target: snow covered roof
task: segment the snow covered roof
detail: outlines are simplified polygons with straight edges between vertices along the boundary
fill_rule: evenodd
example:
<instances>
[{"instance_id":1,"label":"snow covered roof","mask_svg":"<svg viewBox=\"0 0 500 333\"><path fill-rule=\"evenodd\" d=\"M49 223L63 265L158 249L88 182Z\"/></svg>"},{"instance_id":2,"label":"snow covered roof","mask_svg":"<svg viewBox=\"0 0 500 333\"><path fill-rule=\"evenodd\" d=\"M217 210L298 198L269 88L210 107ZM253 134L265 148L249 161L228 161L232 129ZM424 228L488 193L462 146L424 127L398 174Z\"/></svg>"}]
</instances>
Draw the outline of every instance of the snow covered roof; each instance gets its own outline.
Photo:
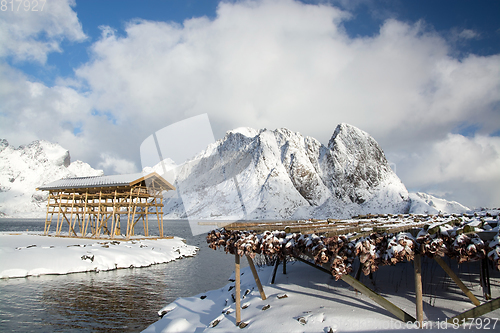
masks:
<instances>
[{"instance_id":1,"label":"snow covered roof","mask_svg":"<svg viewBox=\"0 0 500 333\"><path fill-rule=\"evenodd\" d=\"M148 179L153 179L160 183L161 187L165 190L175 190L175 187L158 174L154 172L147 174L139 173L118 175L100 176L80 177L61 179L39 187L36 190L48 190L71 189L84 188L105 187L128 186L132 186Z\"/></svg>"}]
</instances>

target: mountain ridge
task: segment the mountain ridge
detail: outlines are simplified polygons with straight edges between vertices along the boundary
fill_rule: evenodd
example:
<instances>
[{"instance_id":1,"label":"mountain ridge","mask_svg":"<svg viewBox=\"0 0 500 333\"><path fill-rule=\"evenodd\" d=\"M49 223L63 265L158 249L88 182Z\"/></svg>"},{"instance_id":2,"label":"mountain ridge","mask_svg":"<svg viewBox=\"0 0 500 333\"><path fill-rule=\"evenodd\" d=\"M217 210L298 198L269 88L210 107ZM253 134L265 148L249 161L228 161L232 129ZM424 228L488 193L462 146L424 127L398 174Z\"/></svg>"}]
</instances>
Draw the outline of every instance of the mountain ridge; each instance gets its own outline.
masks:
<instances>
[{"instance_id":1,"label":"mountain ridge","mask_svg":"<svg viewBox=\"0 0 500 333\"><path fill-rule=\"evenodd\" d=\"M164 218L177 219L212 219L235 220L270 219L333 218L346 218L356 215L372 213L459 213L469 210L465 206L421 193L409 193L403 183L390 167L382 149L369 134L351 125L343 123L336 127L328 144L324 145L314 138L283 128L273 130L242 127L228 131L225 136L198 153L192 160L177 166L167 158L163 164L145 168L145 172L155 170L176 186L177 190L165 192ZM45 217L47 193L34 190L40 186L60 178L103 175L102 170L96 170L82 161L71 162L70 153L60 145L41 140L14 149L5 139L0 141L0 217Z\"/></svg>"}]
</instances>

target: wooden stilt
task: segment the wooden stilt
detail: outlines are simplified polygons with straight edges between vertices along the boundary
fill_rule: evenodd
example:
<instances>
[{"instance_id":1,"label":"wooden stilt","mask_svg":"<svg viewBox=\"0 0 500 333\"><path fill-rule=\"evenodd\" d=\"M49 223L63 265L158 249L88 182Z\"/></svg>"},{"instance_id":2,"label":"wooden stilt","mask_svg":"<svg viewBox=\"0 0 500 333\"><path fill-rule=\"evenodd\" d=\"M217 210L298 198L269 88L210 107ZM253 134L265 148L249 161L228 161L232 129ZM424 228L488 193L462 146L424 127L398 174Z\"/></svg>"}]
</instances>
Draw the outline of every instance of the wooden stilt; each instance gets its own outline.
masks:
<instances>
[{"instance_id":1,"label":"wooden stilt","mask_svg":"<svg viewBox=\"0 0 500 333\"><path fill-rule=\"evenodd\" d=\"M56 235L59 236L62 228L62 221L60 221L61 210L62 198L62 192L60 192L59 195L58 215L57 225L56 230Z\"/></svg>"},{"instance_id":2,"label":"wooden stilt","mask_svg":"<svg viewBox=\"0 0 500 333\"><path fill-rule=\"evenodd\" d=\"M415 287L416 301L416 309L417 321L419 324L419 328L423 328L423 294L422 290L421 267L421 257L419 254L415 254L413 263L414 265Z\"/></svg>"},{"instance_id":3,"label":"wooden stilt","mask_svg":"<svg viewBox=\"0 0 500 333\"><path fill-rule=\"evenodd\" d=\"M272 284L274 284L275 280L276 272L277 274L277 269L279 265L280 261L279 257L276 257L276 262L274 267L273 272L271 283Z\"/></svg>"},{"instance_id":4,"label":"wooden stilt","mask_svg":"<svg viewBox=\"0 0 500 333\"><path fill-rule=\"evenodd\" d=\"M50 227L50 223L48 219L50 204L52 191L49 191L47 207L46 217L44 229L44 235L47 235Z\"/></svg>"},{"instance_id":5,"label":"wooden stilt","mask_svg":"<svg viewBox=\"0 0 500 333\"><path fill-rule=\"evenodd\" d=\"M485 258L480 261L480 275L481 285L483 289L483 293L484 297L487 301L491 299L491 292L490 281L488 265L488 260L489 259Z\"/></svg>"},{"instance_id":6,"label":"wooden stilt","mask_svg":"<svg viewBox=\"0 0 500 333\"><path fill-rule=\"evenodd\" d=\"M481 304L479 301L465 285L459 278L451 269L445 262L445 261L438 256L434 256L434 259L461 289L467 297L471 300L473 304L477 306Z\"/></svg>"},{"instance_id":7,"label":"wooden stilt","mask_svg":"<svg viewBox=\"0 0 500 333\"><path fill-rule=\"evenodd\" d=\"M260 293L261 299L264 300L266 299L266 296L262 285L252 259L249 255L246 256L250 267L254 278Z\"/></svg>"},{"instance_id":8,"label":"wooden stilt","mask_svg":"<svg viewBox=\"0 0 500 333\"><path fill-rule=\"evenodd\" d=\"M404 322L415 322L416 319L386 299L370 289L365 285L350 275L346 274L341 277L342 280L371 299L378 304L390 312L399 319ZM330 275L331 277L331 272L328 270L320 266L314 264L297 256L293 256L298 260L309 265L318 269Z\"/></svg>"},{"instance_id":9,"label":"wooden stilt","mask_svg":"<svg viewBox=\"0 0 500 333\"><path fill-rule=\"evenodd\" d=\"M237 254L235 254L235 291L236 311L236 323L237 327L240 324L241 320L241 308L240 301L241 303L240 296L240 256Z\"/></svg>"}]
</instances>

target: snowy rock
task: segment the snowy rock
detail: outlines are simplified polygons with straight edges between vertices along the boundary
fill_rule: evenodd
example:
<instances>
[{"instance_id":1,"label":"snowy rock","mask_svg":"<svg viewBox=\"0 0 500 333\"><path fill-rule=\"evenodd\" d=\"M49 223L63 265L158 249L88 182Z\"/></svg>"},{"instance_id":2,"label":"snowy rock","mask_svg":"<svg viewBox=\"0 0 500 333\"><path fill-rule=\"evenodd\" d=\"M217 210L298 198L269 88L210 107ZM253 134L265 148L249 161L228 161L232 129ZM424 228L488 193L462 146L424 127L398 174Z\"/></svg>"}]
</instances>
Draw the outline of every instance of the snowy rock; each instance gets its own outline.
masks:
<instances>
[{"instance_id":1,"label":"snowy rock","mask_svg":"<svg viewBox=\"0 0 500 333\"><path fill-rule=\"evenodd\" d=\"M241 128L227 132L225 137L209 147L194 159L176 168L175 186L179 189L174 197L168 199L164 210L168 218L211 219L237 220L242 219L273 219L327 217L349 217L356 214L373 213L403 213L408 211L410 203L408 191L390 167L381 148L370 135L350 125L340 123L334 132L329 144L325 146L315 139L283 128L272 131L265 129L259 131L248 128Z\"/></svg>"},{"instance_id":2,"label":"snowy rock","mask_svg":"<svg viewBox=\"0 0 500 333\"><path fill-rule=\"evenodd\" d=\"M7 217L45 217L47 192L35 191L37 187L62 178L85 176L97 176L103 174L102 170L95 170L86 163L79 161L71 163L69 151L57 144L46 141L35 141L27 145L16 148L9 145L6 139L1 139L0 144L0 216Z\"/></svg>"},{"instance_id":3,"label":"snowy rock","mask_svg":"<svg viewBox=\"0 0 500 333\"><path fill-rule=\"evenodd\" d=\"M410 209L410 213L417 214L435 214L442 213L457 214L461 214L466 212L470 210L469 208L455 201L449 201L424 193L419 192L415 193L410 193L411 205Z\"/></svg>"}]
</instances>

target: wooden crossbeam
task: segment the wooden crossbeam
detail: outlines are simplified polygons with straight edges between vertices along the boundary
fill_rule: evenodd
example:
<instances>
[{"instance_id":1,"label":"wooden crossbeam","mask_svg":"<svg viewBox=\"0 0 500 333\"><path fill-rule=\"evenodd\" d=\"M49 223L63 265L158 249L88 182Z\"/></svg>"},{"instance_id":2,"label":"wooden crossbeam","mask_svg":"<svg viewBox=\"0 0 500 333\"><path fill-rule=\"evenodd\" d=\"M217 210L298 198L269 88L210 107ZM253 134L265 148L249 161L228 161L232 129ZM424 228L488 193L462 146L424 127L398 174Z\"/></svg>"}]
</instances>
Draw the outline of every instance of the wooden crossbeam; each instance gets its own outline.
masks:
<instances>
[{"instance_id":1,"label":"wooden crossbeam","mask_svg":"<svg viewBox=\"0 0 500 333\"><path fill-rule=\"evenodd\" d=\"M347 274L341 276L342 280L371 299L378 304L390 312L399 319L404 322L414 322L417 320L415 318L398 307L377 293L372 290L362 283L351 276ZM322 267L303 259L298 256L293 256L298 260L331 275L330 271Z\"/></svg>"},{"instance_id":2,"label":"wooden crossbeam","mask_svg":"<svg viewBox=\"0 0 500 333\"><path fill-rule=\"evenodd\" d=\"M459 287L464 293L472 302L475 306L481 305L479 301L465 285L459 278L444 261L444 260L439 257L440 256L434 255L434 259L441 267Z\"/></svg>"},{"instance_id":3,"label":"wooden crossbeam","mask_svg":"<svg viewBox=\"0 0 500 333\"><path fill-rule=\"evenodd\" d=\"M467 320L471 318L476 318L486 314L500 308L500 297L487 302L473 308L453 317L450 318L446 321L449 323L456 323L458 318L458 323L461 323L462 320Z\"/></svg>"}]
</instances>

